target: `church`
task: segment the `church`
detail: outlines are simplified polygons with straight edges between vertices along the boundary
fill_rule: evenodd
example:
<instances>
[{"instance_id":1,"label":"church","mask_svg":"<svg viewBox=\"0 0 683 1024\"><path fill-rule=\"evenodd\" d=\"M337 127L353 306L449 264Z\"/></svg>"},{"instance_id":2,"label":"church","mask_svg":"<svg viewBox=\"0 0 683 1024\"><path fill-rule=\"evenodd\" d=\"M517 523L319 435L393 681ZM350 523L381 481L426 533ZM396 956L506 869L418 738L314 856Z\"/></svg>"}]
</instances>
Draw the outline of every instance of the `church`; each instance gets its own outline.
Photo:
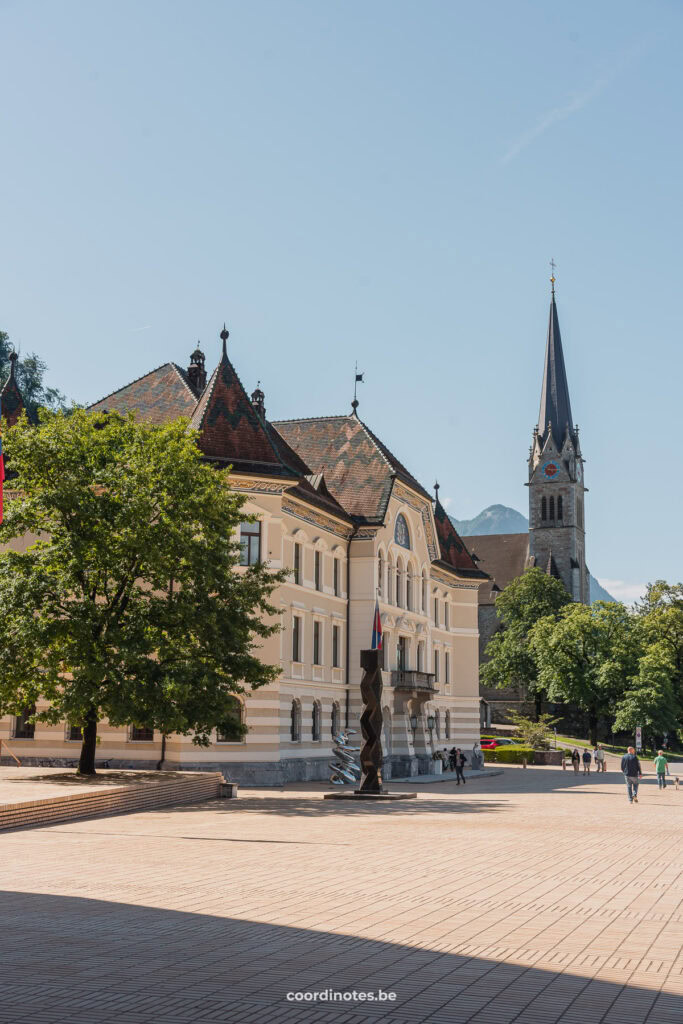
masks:
<instances>
[{"instance_id":1,"label":"church","mask_svg":"<svg viewBox=\"0 0 683 1024\"><path fill-rule=\"evenodd\" d=\"M469 537L468 542L476 563L490 577L479 592L480 661L484 662L486 645L501 625L495 610L495 598L515 578L531 567L539 567L562 582L574 602L590 603L589 571L586 564L584 496L587 490L584 481L584 462L579 439L579 430L573 420L555 294L555 278L551 277L550 307L538 422L534 428L528 459L529 533L501 534ZM482 687L482 726L504 720L506 708L523 706L523 698L514 691Z\"/></svg>"},{"instance_id":2,"label":"church","mask_svg":"<svg viewBox=\"0 0 683 1024\"><path fill-rule=\"evenodd\" d=\"M385 778L431 773L435 750L457 745L470 753L480 737L478 590L488 579L452 525L436 493L432 495L360 417L355 399L348 414L270 421L265 393L258 384L248 396L236 371L228 347L229 332L223 328L216 368L207 375L204 353L197 346L185 367L171 360L90 405L92 412L130 412L152 425L184 417L195 432L203 459L220 469L230 468L230 486L247 497L245 509L259 520L241 526L242 565L264 560L276 569L289 569L289 578L272 594L281 629L262 644L261 659L280 668L279 680L235 701L235 728L216 732L208 749L194 747L189 737L169 736L166 741L149 729L100 724L97 763L113 767L156 767L221 770L229 780L260 785L329 778L335 735L347 727L360 731L360 650L370 647L375 603L378 599L384 631L383 649ZM0 719L0 736L24 764L75 764L81 740L78 725L30 722L31 708L24 715ZM1 396L10 425L24 409L13 364ZM539 441L540 459L561 458Z\"/></svg>"}]
</instances>

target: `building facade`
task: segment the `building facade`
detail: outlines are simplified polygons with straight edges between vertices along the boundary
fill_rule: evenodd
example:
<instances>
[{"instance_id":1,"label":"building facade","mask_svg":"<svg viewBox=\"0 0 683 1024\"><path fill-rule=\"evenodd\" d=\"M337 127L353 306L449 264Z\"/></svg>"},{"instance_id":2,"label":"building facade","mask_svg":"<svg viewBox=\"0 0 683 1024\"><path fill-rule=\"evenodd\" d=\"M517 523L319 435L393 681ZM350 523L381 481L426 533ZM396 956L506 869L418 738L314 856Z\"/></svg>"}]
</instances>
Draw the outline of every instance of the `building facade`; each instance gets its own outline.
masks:
<instances>
[{"instance_id":1,"label":"building facade","mask_svg":"<svg viewBox=\"0 0 683 1024\"><path fill-rule=\"evenodd\" d=\"M476 565L438 500L434 499L359 417L356 404L349 415L272 422L267 418L264 392L258 386L248 398L227 352L228 331L223 330L220 361L208 381L203 353L196 348L186 370L171 361L90 406L93 411L131 412L153 424L185 416L197 432L202 457L219 468L231 466L230 486L247 497L245 509L259 520L241 527L242 564L266 560L274 569L289 568L290 576L271 597L279 616L280 631L264 641L258 656L281 669L278 680L235 702L235 724L246 724L247 732L216 734L210 749L196 748L189 737L166 737L163 767L221 769L227 778L244 783L278 785L289 780L329 779L334 735L346 727L360 730L360 651L370 646L375 599L379 598L384 630L384 727L385 777L428 772L435 749L457 745L470 751L479 738L478 652L478 589L487 576ZM67 724L52 726L23 717L0 720L0 735L24 763L70 763L78 758L80 732ZM97 762L114 767L154 767L162 758L161 737L142 729L113 728L100 722Z\"/></svg>"}]
</instances>

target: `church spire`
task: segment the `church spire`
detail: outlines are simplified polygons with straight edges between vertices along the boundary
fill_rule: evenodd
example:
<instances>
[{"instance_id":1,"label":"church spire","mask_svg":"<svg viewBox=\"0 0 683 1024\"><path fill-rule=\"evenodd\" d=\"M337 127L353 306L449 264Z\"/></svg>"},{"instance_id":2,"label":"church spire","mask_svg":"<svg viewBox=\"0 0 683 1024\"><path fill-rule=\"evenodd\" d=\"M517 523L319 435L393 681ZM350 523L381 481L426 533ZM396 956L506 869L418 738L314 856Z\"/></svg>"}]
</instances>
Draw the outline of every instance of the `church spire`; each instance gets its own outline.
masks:
<instances>
[{"instance_id":1,"label":"church spire","mask_svg":"<svg viewBox=\"0 0 683 1024\"><path fill-rule=\"evenodd\" d=\"M574 427L569 396L555 296L555 280L553 267L551 299L538 427L538 431L542 445L547 438L548 426L552 430L553 438L557 446L561 448L568 428L570 436L574 441Z\"/></svg>"}]
</instances>

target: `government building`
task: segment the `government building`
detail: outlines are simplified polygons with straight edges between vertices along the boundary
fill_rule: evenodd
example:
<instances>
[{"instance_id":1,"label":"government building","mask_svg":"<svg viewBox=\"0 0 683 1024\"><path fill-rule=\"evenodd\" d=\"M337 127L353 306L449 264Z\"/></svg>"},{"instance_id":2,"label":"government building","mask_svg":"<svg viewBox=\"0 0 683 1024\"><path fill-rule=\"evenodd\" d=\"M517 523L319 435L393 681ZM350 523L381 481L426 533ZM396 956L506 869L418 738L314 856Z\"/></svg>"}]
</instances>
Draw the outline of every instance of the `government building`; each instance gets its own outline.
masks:
<instances>
[{"instance_id":1,"label":"government building","mask_svg":"<svg viewBox=\"0 0 683 1024\"><path fill-rule=\"evenodd\" d=\"M489 578L473 559L438 499L434 498L361 419L355 399L350 414L270 422L264 393L258 386L248 397L228 353L228 331L222 331L219 363L208 377L203 353L197 347L186 368L170 361L91 405L93 411L129 412L154 425L184 416L196 432L203 457L218 468L231 467L230 486L247 497L245 510L259 519L241 526L242 564L262 561L291 573L272 595L282 629L263 642L258 654L264 662L280 666L279 680L235 700L235 729L214 734L211 748L197 748L188 737L168 736L162 756L162 737L143 728L113 728L105 721L98 726L97 765L153 768L163 759L164 768L221 770L227 779L248 784L278 785L293 780L329 779L334 735L348 727L360 731L360 651L370 647L375 602L378 597L384 632L383 657L385 779L430 772L434 750L456 745L470 752L479 738L479 661L478 590ZM67 724L30 723L27 716L0 720L0 737L24 764L77 762L81 730ZM2 392L2 409L12 424L24 406L13 371Z\"/></svg>"}]
</instances>

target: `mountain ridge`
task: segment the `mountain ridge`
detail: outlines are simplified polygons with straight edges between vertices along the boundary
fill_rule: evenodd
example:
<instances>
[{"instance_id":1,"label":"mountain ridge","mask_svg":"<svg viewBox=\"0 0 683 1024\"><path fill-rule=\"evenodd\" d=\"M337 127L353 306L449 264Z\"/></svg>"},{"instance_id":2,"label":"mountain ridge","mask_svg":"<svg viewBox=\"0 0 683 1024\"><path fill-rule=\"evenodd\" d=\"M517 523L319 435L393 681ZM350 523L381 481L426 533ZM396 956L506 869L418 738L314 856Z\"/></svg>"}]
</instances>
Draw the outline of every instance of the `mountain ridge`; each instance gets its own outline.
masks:
<instances>
[{"instance_id":1,"label":"mountain ridge","mask_svg":"<svg viewBox=\"0 0 683 1024\"><path fill-rule=\"evenodd\" d=\"M529 528L528 518L513 508L499 504L494 504L484 509L473 518L468 520L459 520L452 516L448 516L461 537L503 534L527 533ZM591 603L598 600L608 601L612 602L616 600L601 585L598 580L589 573L590 581L590 597Z\"/></svg>"}]
</instances>

